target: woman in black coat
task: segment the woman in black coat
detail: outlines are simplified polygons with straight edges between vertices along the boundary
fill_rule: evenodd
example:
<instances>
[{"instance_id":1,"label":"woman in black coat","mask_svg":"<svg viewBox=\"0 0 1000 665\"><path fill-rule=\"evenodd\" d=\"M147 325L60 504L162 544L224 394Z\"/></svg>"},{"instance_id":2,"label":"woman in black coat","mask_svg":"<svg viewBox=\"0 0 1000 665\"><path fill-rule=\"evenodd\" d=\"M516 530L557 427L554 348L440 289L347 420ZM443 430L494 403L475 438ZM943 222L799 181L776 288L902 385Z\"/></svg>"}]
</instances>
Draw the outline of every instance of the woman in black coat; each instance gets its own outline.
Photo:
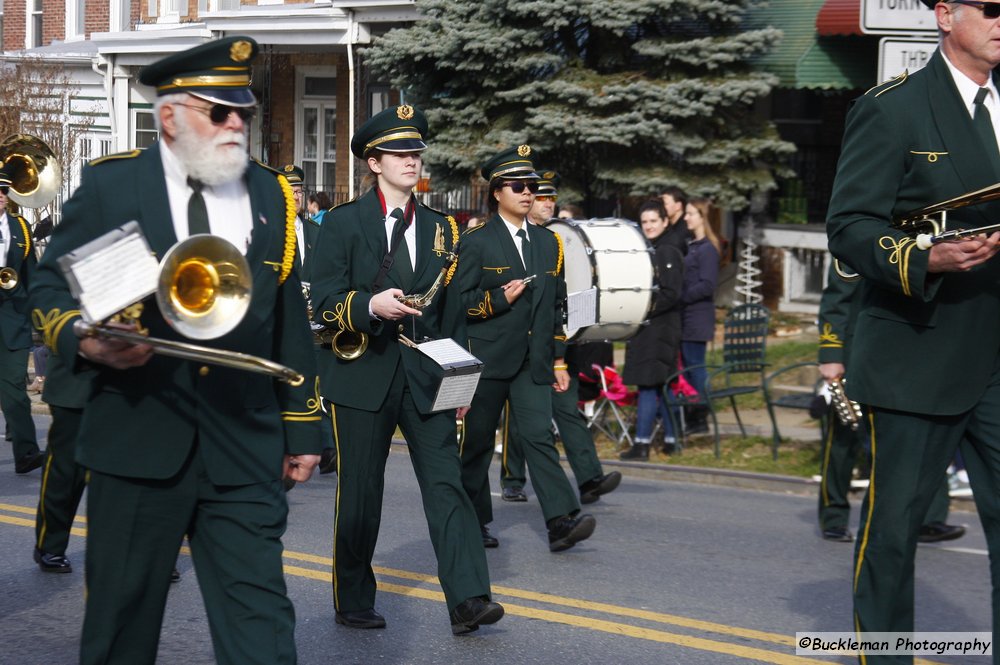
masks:
<instances>
[{"instance_id":1,"label":"woman in black coat","mask_svg":"<svg viewBox=\"0 0 1000 665\"><path fill-rule=\"evenodd\" d=\"M676 371L681 331L681 293L683 285L683 255L663 237L668 225L665 209L660 201L652 200L640 206L640 220L643 233L652 246L655 290L647 322L627 344L623 381L638 386L638 397L635 440L633 447L619 456L623 459L647 459L656 417L660 416L664 430L665 451L672 450L675 441L670 418L662 396L662 391L667 378Z\"/></svg>"}]
</instances>

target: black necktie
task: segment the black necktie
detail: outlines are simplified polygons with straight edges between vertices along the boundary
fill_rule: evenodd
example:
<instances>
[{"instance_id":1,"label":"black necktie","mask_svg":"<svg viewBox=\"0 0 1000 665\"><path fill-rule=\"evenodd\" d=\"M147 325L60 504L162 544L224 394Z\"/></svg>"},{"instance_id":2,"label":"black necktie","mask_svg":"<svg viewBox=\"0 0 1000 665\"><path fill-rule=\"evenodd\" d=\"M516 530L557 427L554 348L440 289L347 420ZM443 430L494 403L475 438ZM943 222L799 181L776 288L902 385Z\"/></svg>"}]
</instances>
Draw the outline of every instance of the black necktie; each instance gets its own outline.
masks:
<instances>
[{"instance_id":1,"label":"black necktie","mask_svg":"<svg viewBox=\"0 0 1000 665\"><path fill-rule=\"evenodd\" d=\"M396 266L408 285L413 275L413 268L405 236L405 232L407 228L407 224L405 223L403 211L396 207L389 215L395 220L392 235L392 246L398 246L394 255L394 265Z\"/></svg>"},{"instance_id":2,"label":"black necktie","mask_svg":"<svg viewBox=\"0 0 1000 665\"><path fill-rule=\"evenodd\" d=\"M973 123L976 130L979 134L994 170L994 175L1000 175L1000 152L997 145L996 135L990 114L984 103L989 92L988 88L979 88L974 101L974 108Z\"/></svg>"},{"instance_id":3,"label":"black necktie","mask_svg":"<svg viewBox=\"0 0 1000 665\"><path fill-rule=\"evenodd\" d=\"M210 229L206 204L203 196L201 192L204 187L204 183L189 177L187 181L193 191L188 203L188 227L189 235L204 234L210 233Z\"/></svg>"},{"instance_id":4,"label":"black necktie","mask_svg":"<svg viewBox=\"0 0 1000 665\"><path fill-rule=\"evenodd\" d=\"M531 244L528 238L526 229L522 228L517 231L516 235L521 239L521 243L522 257L526 272L529 276L532 274L533 266L531 255Z\"/></svg>"}]
</instances>

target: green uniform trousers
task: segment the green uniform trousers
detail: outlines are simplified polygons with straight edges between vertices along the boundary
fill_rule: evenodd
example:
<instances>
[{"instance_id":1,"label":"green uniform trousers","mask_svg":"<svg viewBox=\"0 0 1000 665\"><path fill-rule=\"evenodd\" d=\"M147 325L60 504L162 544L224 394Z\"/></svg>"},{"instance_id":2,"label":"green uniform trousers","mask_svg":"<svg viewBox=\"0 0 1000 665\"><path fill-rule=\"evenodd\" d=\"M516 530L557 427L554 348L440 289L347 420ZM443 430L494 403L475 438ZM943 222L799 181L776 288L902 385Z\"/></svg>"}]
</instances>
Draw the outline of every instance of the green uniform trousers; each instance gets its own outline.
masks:
<instances>
[{"instance_id":1,"label":"green uniform trousers","mask_svg":"<svg viewBox=\"0 0 1000 665\"><path fill-rule=\"evenodd\" d=\"M26 377L29 348L10 350L4 344L0 342L0 406L12 441L13 453L16 462L25 456L39 451L34 423L31 414L31 402L26 391Z\"/></svg>"},{"instance_id":2,"label":"green uniform trousers","mask_svg":"<svg viewBox=\"0 0 1000 665\"><path fill-rule=\"evenodd\" d=\"M475 508L480 524L485 525L493 521L492 501L489 484L489 468L495 446L495 427L505 402L509 403L510 421L517 431L523 448L534 492L538 498L546 522L554 518L577 513L580 508L578 496L560 465L552 430L552 386L534 383L527 360L518 373L509 379L481 379L465 421L461 452L462 462L462 480Z\"/></svg>"},{"instance_id":3,"label":"green uniform trousers","mask_svg":"<svg viewBox=\"0 0 1000 665\"><path fill-rule=\"evenodd\" d=\"M578 381L576 377L571 376L569 388L564 393L551 389L552 414L569 463L574 475L578 486L603 475L603 468L598 458L592 435L577 407L578 397ZM526 482L526 474L522 441L515 425L510 421L508 409L504 428L501 487L523 487Z\"/></svg>"},{"instance_id":4,"label":"green uniform trousers","mask_svg":"<svg viewBox=\"0 0 1000 665\"><path fill-rule=\"evenodd\" d=\"M283 572L281 539L286 527L288 508L281 480L243 486L219 487L209 482L197 446L177 476L166 480L131 479L91 471L88 496L88 537L86 563L87 599L81 643L81 665L141 665L154 663L171 574L183 536L186 532L212 635L216 662L222 665L286 665L295 663L294 609L287 595ZM136 441L136 454L141 454L141 441Z\"/></svg>"},{"instance_id":5,"label":"green uniform trousers","mask_svg":"<svg viewBox=\"0 0 1000 665\"><path fill-rule=\"evenodd\" d=\"M431 540L438 562L438 576L444 592L449 612L462 602L472 597L491 595L487 563L473 507L462 486L454 411L422 415L417 410L399 364L385 401L379 410L372 412L332 404L333 427L338 457L337 467L338 479L333 545L333 593L336 610L352 612L374 608L376 585L372 563L381 520L385 466L393 434L398 424L407 442L411 461L420 489Z\"/></svg>"},{"instance_id":6,"label":"green uniform trousers","mask_svg":"<svg viewBox=\"0 0 1000 665\"><path fill-rule=\"evenodd\" d=\"M872 458L870 485L862 506L862 519L856 547L853 586L856 630L867 632L911 632L914 626L914 560L919 529L941 484L941 478L960 444L990 552L1000 552L1000 371L995 371L988 389L973 409L963 414L951 416L927 416L875 408L867 412ZM1000 560L991 560L993 635L1000 634ZM912 656L867 656L862 662L872 665L892 663L912 663ZM992 662L1000 664L1000 651L996 651Z\"/></svg>"},{"instance_id":7,"label":"green uniform trousers","mask_svg":"<svg viewBox=\"0 0 1000 665\"><path fill-rule=\"evenodd\" d=\"M65 555L73 521L86 484L86 470L75 462L76 440L83 414L83 409L50 405L52 419L48 434L46 463L43 471L40 495L36 516L36 547L45 553Z\"/></svg>"},{"instance_id":8,"label":"green uniform trousers","mask_svg":"<svg viewBox=\"0 0 1000 665\"><path fill-rule=\"evenodd\" d=\"M848 527L850 510L849 493L853 469L864 447L866 435L865 423L860 423L856 431L842 424L831 409L828 418L831 423L823 443L818 513L821 530ZM943 474L942 479L935 493L923 523L946 522L950 505L947 475Z\"/></svg>"}]
</instances>

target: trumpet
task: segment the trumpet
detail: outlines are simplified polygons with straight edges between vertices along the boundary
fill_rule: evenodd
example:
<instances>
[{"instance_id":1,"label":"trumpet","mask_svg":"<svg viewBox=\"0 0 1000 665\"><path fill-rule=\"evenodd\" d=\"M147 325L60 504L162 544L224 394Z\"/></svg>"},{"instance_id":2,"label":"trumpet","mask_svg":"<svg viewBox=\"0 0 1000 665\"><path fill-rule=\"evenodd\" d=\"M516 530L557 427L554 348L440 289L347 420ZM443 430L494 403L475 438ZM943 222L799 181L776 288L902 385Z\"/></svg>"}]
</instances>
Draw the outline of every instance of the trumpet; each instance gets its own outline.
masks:
<instances>
[{"instance_id":1,"label":"trumpet","mask_svg":"<svg viewBox=\"0 0 1000 665\"><path fill-rule=\"evenodd\" d=\"M911 211L893 220L892 227L914 234L917 248L926 250L938 243L966 238L1000 229L1000 223L967 229L947 230L947 213L952 210L1000 199L1000 182L993 185Z\"/></svg>"},{"instance_id":2,"label":"trumpet","mask_svg":"<svg viewBox=\"0 0 1000 665\"><path fill-rule=\"evenodd\" d=\"M19 277L17 271L10 267L2 267L0 270L0 289L5 290L11 290L15 288L19 282Z\"/></svg>"},{"instance_id":3,"label":"trumpet","mask_svg":"<svg viewBox=\"0 0 1000 665\"><path fill-rule=\"evenodd\" d=\"M229 242L216 236L201 234L190 237L171 248L161 261L159 279L155 296L161 313L166 321L184 336L193 339L213 339L232 331L242 320L250 306L252 285L249 266L244 256ZM299 372L269 360L241 353L175 341L148 337L145 330L129 331L79 320L74 323L74 333L79 337L95 337L151 346L154 353L269 375L293 386L301 385L305 379ZM137 324L143 305L138 302L114 317Z\"/></svg>"}]
</instances>

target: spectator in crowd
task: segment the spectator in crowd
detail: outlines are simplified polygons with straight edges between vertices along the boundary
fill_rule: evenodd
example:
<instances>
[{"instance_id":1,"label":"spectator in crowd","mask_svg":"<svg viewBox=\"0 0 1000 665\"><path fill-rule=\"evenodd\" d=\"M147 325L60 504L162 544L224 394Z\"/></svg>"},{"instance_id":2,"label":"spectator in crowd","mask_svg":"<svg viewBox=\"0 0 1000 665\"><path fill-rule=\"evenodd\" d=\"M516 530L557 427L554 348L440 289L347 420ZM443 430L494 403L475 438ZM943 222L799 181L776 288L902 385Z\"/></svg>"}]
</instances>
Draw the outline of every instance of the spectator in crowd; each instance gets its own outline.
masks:
<instances>
[{"instance_id":1,"label":"spectator in crowd","mask_svg":"<svg viewBox=\"0 0 1000 665\"><path fill-rule=\"evenodd\" d=\"M675 247L683 254L687 253L689 243L691 239L691 235L683 221L689 196L680 187L670 186L662 190L659 198L666 212L667 226L665 241Z\"/></svg>"},{"instance_id":2,"label":"spectator in crowd","mask_svg":"<svg viewBox=\"0 0 1000 665\"><path fill-rule=\"evenodd\" d=\"M321 225L326 212L332 207L332 202L328 194L324 192L317 192L307 196L307 210L311 221L315 222L316 225Z\"/></svg>"},{"instance_id":3,"label":"spectator in crowd","mask_svg":"<svg viewBox=\"0 0 1000 665\"><path fill-rule=\"evenodd\" d=\"M654 283L659 287L653 294L653 303L648 315L648 323L627 343L623 378L624 382L638 386L638 397L634 446L620 455L623 460L648 460L656 416L660 416L664 432L664 452L673 452L675 440L670 419L662 393L667 378L676 371L681 332L681 295L683 283L684 257L669 239L667 214L661 202L653 199L640 206L640 220L643 233L653 248Z\"/></svg>"},{"instance_id":4,"label":"spectator in crowd","mask_svg":"<svg viewBox=\"0 0 1000 665\"><path fill-rule=\"evenodd\" d=\"M694 198L687 203L684 218L686 226L693 238L684 261L684 278L682 296L683 307L681 341L681 356L687 381L704 396L707 371L704 366L705 362L707 343L714 338L715 319L714 293L717 286L720 261L719 240L708 221L711 204L708 199ZM685 432L694 433L707 431L707 406L694 406L688 410L685 426Z\"/></svg>"},{"instance_id":5,"label":"spectator in crowd","mask_svg":"<svg viewBox=\"0 0 1000 665\"><path fill-rule=\"evenodd\" d=\"M565 203L561 205L557 216L561 219L586 219L585 214L582 208L578 205L570 203Z\"/></svg>"}]
</instances>

